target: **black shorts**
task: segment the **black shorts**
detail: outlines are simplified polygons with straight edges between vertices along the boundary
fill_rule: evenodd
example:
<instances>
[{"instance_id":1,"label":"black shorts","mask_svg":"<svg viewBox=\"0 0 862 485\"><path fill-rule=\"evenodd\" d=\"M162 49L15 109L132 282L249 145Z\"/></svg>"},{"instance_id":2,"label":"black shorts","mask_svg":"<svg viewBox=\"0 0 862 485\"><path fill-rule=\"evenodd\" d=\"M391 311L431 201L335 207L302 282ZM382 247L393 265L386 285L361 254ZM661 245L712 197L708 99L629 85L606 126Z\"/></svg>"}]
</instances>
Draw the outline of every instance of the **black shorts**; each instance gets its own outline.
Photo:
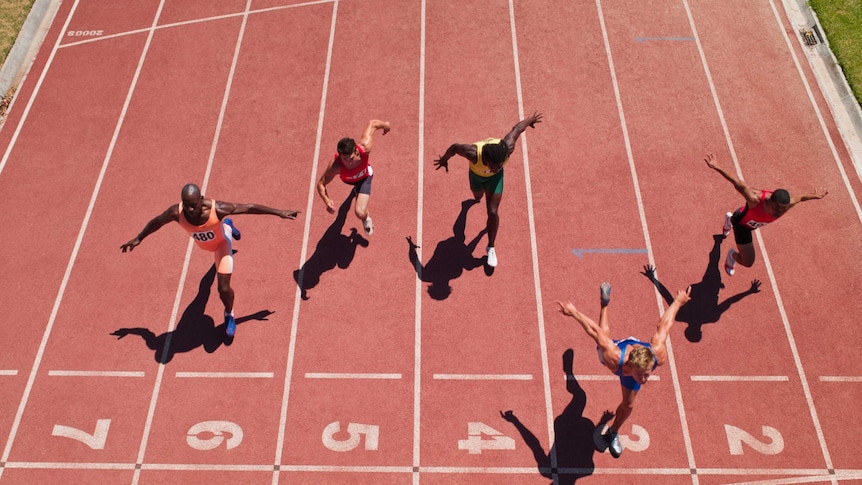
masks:
<instances>
[{"instance_id":1,"label":"black shorts","mask_svg":"<svg viewBox=\"0 0 862 485\"><path fill-rule=\"evenodd\" d=\"M731 217L735 242L739 245L746 244L750 244L753 242L752 229L739 223L748 210L748 206L746 205L741 208L736 210Z\"/></svg>"}]
</instances>

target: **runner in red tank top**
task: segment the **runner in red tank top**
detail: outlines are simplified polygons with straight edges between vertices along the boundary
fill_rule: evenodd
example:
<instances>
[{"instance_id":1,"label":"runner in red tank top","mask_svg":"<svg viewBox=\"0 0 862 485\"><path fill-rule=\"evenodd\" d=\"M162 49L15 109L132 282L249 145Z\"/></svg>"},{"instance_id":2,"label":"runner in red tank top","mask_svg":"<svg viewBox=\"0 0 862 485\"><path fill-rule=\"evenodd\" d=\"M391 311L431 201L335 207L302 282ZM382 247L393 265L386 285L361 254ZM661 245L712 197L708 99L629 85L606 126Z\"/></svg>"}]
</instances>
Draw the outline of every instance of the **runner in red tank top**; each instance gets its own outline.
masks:
<instances>
[{"instance_id":1,"label":"runner in red tank top","mask_svg":"<svg viewBox=\"0 0 862 485\"><path fill-rule=\"evenodd\" d=\"M257 204L243 204L205 199L196 184L186 184L181 191L181 203L172 205L162 213L149 221L136 237L120 247L122 252L131 251L146 237L171 221L177 222L185 229L201 248L214 253L218 284L219 295L225 307L225 329L228 337L233 337L236 327L236 323L233 310L234 292L230 285L230 280L233 267L232 240L240 240L240 233L226 216L242 214L265 214L276 215L282 218L295 219L299 211L287 210L280 210Z\"/></svg>"},{"instance_id":2,"label":"runner in red tank top","mask_svg":"<svg viewBox=\"0 0 862 485\"><path fill-rule=\"evenodd\" d=\"M729 234L732 227L737 248L730 248L725 263L725 270L729 275L733 275L735 271L735 264L739 263L746 267L751 267L755 260L755 253L752 235L752 231L764 226L778 219L799 202L823 198L828 194L828 190L822 189L815 193L791 197L788 191L784 189L777 189L772 191L753 188L730 174L717 164L713 154L708 154L704 160L708 167L718 172L727 180L733 184L736 189L745 199L746 203L734 212L726 212L723 230L724 237Z\"/></svg>"},{"instance_id":3,"label":"runner in red tank top","mask_svg":"<svg viewBox=\"0 0 862 485\"><path fill-rule=\"evenodd\" d=\"M342 181L354 187L352 194L356 196L354 211L355 215L362 221L365 232L370 236L373 232L374 226L367 207L370 197L373 172L368 160L372 147L374 133L380 128L385 136L390 131L390 122L375 119L369 121L358 143L354 139L347 137L340 140L337 146L337 152L317 183L317 191L326 205L327 211L331 214L335 214L335 203L329 196L326 187L338 174Z\"/></svg>"}]
</instances>

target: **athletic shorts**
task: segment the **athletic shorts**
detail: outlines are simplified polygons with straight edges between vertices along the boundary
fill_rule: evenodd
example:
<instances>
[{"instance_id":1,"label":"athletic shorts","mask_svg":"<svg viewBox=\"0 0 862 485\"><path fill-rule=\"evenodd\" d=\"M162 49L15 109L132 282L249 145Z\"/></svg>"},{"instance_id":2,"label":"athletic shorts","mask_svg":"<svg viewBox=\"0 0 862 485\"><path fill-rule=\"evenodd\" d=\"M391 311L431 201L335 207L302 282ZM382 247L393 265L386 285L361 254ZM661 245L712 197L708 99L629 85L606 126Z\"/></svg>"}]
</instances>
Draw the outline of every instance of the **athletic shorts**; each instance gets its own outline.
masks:
<instances>
[{"instance_id":1,"label":"athletic shorts","mask_svg":"<svg viewBox=\"0 0 862 485\"><path fill-rule=\"evenodd\" d=\"M502 194L504 185L503 168L490 177L483 177L475 174L472 170L468 170L470 187L473 192L483 192L493 194Z\"/></svg>"},{"instance_id":2,"label":"athletic shorts","mask_svg":"<svg viewBox=\"0 0 862 485\"><path fill-rule=\"evenodd\" d=\"M752 229L739 223L745 213L741 207L734 212L731 218L735 242L739 245L750 244L753 242ZM746 205L744 209L748 209Z\"/></svg>"},{"instance_id":3,"label":"athletic shorts","mask_svg":"<svg viewBox=\"0 0 862 485\"><path fill-rule=\"evenodd\" d=\"M364 194L371 195L371 189L373 174L359 181L351 184L354 188L357 194Z\"/></svg>"}]
</instances>

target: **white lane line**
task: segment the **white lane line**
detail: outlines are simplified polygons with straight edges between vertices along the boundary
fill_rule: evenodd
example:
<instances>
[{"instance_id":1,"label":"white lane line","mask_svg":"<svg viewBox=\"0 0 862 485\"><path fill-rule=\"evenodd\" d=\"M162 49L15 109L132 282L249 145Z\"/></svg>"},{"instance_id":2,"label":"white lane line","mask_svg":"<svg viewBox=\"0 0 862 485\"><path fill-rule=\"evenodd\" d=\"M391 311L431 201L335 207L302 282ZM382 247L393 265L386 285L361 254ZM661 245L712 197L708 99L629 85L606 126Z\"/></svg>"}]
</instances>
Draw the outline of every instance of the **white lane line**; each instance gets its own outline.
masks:
<instances>
[{"instance_id":1,"label":"white lane line","mask_svg":"<svg viewBox=\"0 0 862 485\"><path fill-rule=\"evenodd\" d=\"M397 380L402 378L402 374L398 373L319 373L306 373L304 378L315 379L393 379Z\"/></svg>"},{"instance_id":2,"label":"white lane line","mask_svg":"<svg viewBox=\"0 0 862 485\"><path fill-rule=\"evenodd\" d=\"M424 215L423 211L424 195L424 129L425 73L426 14L426 0L421 0L420 23L419 94L418 119L417 189L417 213L416 240L418 245L417 252L417 270L422 260L423 232ZM412 470L418 470L420 463L421 401L421 368L422 318L422 280L417 277L415 281L414 306L415 310L414 323L414 365L413 388L413 430L412 453ZM412 485L420 485L419 472L412 472Z\"/></svg>"},{"instance_id":3,"label":"white lane line","mask_svg":"<svg viewBox=\"0 0 862 485\"><path fill-rule=\"evenodd\" d=\"M693 375L690 380L697 382L788 382L789 380L788 376L733 376Z\"/></svg>"},{"instance_id":4,"label":"white lane line","mask_svg":"<svg viewBox=\"0 0 862 485\"><path fill-rule=\"evenodd\" d=\"M70 42L59 46L60 49L87 44L130 35L146 32L152 29L159 30L225 19L243 16L246 12L238 12L236 13L226 14L183 21L160 25L152 27L132 30L90 38L74 42ZM320 0L297 4L276 6L252 10L247 10L249 15L293 8L329 3L335 0Z\"/></svg>"},{"instance_id":5,"label":"white lane line","mask_svg":"<svg viewBox=\"0 0 862 485\"><path fill-rule=\"evenodd\" d=\"M326 104L336 26L339 0L332 2L332 14L321 94L318 119L308 192L299 267L303 267L307 257L313 208L316 194L316 187L318 167ZM302 296L303 277L300 272L295 293L295 301L292 315L288 351L284 381L275 454L273 463L278 465L281 461L286 433L286 422L295 354L299 315ZM278 485L280 473L280 469L276 469L273 474L272 483Z\"/></svg>"},{"instance_id":6,"label":"white lane line","mask_svg":"<svg viewBox=\"0 0 862 485\"><path fill-rule=\"evenodd\" d=\"M176 372L175 377L178 378L274 378L274 373L270 372Z\"/></svg>"},{"instance_id":7,"label":"white lane line","mask_svg":"<svg viewBox=\"0 0 862 485\"><path fill-rule=\"evenodd\" d=\"M821 425L799 354L778 286L764 241L760 231L755 231L756 238L774 295L788 343L803 391L807 406L809 410L824 460L829 469L833 468L832 460L826 444ZM714 104L733 160L737 175L740 179L744 178L732 141L731 135L725 118L713 79L694 20L688 0L682 0L684 5L695 40L698 51ZM778 30L786 36L784 27L779 20ZM770 1L774 14L777 15L774 4ZM795 57L792 47L790 48L791 53Z\"/></svg>"},{"instance_id":8,"label":"white lane line","mask_svg":"<svg viewBox=\"0 0 862 485\"><path fill-rule=\"evenodd\" d=\"M433 374L433 379L444 380L532 380L533 376L530 374Z\"/></svg>"},{"instance_id":9,"label":"white lane line","mask_svg":"<svg viewBox=\"0 0 862 485\"><path fill-rule=\"evenodd\" d=\"M636 168L633 156L627 124L622 103L619 85L616 74L609 38L601 4L601 0L596 0L596 5L613 88L627 157L628 161L645 244L647 251L649 264L655 267L655 262ZM669 336L666 341L666 346L668 357L668 365L673 385L675 400L677 405L688 465L693 470L696 466L691 437L687 422L686 410L683 401L681 388L672 345L672 340ZM654 289L658 311L661 316L664 312L664 301L659 291ZM697 475L692 476L693 485L698 485Z\"/></svg>"},{"instance_id":10,"label":"white lane line","mask_svg":"<svg viewBox=\"0 0 862 485\"><path fill-rule=\"evenodd\" d=\"M247 0L245 11L238 33L232 60L225 87L205 172L201 185L201 193L206 193L218 144L229 97L247 21L251 0ZM165 363L161 362L158 369L150 402L137 458L137 463L142 464L144 461L159 394L165 371ZM169 355L169 349L177 320L181 298L186 279L193 246L193 240L189 239L182 269L168 328L168 336L164 343L162 355L165 356ZM159 8L150 31L147 43L148 48L155 31L165 0L161 0ZM137 485L140 479L141 468L136 467L133 476L132 485Z\"/></svg>"},{"instance_id":11,"label":"white lane line","mask_svg":"<svg viewBox=\"0 0 862 485\"><path fill-rule=\"evenodd\" d=\"M41 340L20 402L14 418L0 462L7 462L14 441L37 374L50 336L85 234L97 198L115 147L137 83L137 79L143 66L152 36L150 34L140 56L134 77L127 94L93 190L73 248L62 279L51 313ZM64 26L65 30L78 4L76 0ZM42 79L50 66L46 65L44 69ZM159 14L164 0L159 5ZM35 92L30 100L31 104L35 96ZM4 469L0 468L0 479ZM154 22L159 18L157 13Z\"/></svg>"},{"instance_id":12,"label":"white lane line","mask_svg":"<svg viewBox=\"0 0 862 485\"><path fill-rule=\"evenodd\" d=\"M820 109L815 99L810 85L802 68L799 60L773 1L769 1L775 18L778 25L778 29L782 34L795 66L812 107L815 113L823 135L829 147L834 161L838 169L856 212L858 220L862 221L862 210L836 149ZM799 41L801 45L801 39Z\"/></svg>"},{"instance_id":13,"label":"white lane line","mask_svg":"<svg viewBox=\"0 0 862 485\"><path fill-rule=\"evenodd\" d=\"M600 375L581 375L565 376L565 380L586 381L618 381L620 376L612 375L608 375L602 374ZM651 375L649 378L649 382L656 382L660 380L660 376L656 375Z\"/></svg>"},{"instance_id":14,"label":"white lane line","mask_svg":"<svg viewBox=\"0 0 862 485\"><path fill-rule=\"evenodd\" d=\"M526 132L521 135L520 140L523 164L530 244L537 321L538 339L542 371L542 380L546 417L546 421L549 443L555 443L554 415L550 377L548 353L544 316L544 307L542 295L540 276L537 237L532 193L528 144L528 137ZM519 119L525 119L516 26L514 11L514 0L509 0L508 4L509 12L512 45ZM557 467L556 448L550 454L551 467Z\"/></svg>"},{"instance_id":15,"label":"white lane line","mask_svg":"<svg viewBox=\"0 0 862 485\"><path fill-rule=\"evenodd\" d=\"M12 136L0 163L0 174L2 174L11 152L26 121L30 112L32 106L52 64L56 54L64 37L63 35L59 35L55 43L30 97ZM75 0L64 24L62 32L66 31L79 4L79 0ZM24 83L26 76L17 84L20 86ZM0 469L0 476L2 476L2 469Z\"/></svg>"},{"instance_id":16,"label":"white lane line","mask_svg":"<svg viewBox=\"0 0 862 485\"><path fill-rule=\"evenodd\" d=\"M0 376L15 376L18 374L18 370L0 370Z\"/></svg>"},{"instance_id":17,"label":"white lane line","mask_svg":"<svg viewBox=\"0 0 862 485\"><path fill-rule=\"evenodd\" d=\"M146 372L140 371L86 371L64 370L50 370L48 373L49 376L70 377L144 377Z\"/></svg>"},{"instance_id":18,"label":"white lane line","mask_svg":"<svg viewBox=\"0 0 862 485\"><path fill-rule=\"evenodd\" d=\"M822 382L862 382L862 376L820 376L819 379Z\"/></svg>"}]
</instances>

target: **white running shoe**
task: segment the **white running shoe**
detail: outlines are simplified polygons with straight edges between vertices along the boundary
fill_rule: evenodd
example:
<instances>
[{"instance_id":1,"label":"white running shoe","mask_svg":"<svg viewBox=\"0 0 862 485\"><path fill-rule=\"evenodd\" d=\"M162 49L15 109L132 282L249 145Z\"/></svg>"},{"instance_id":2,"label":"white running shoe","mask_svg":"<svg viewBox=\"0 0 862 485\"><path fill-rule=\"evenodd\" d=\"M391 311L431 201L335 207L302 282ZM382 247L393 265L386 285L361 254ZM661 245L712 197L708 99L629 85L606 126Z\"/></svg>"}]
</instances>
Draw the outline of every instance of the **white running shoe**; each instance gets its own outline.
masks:
<instances>
[{"instance_id":1,"label":"white running shoe","mask_svg":"<svg viewBox=\"0 0 862 485\"><path fill-rule=\"evenodd\" d=\"M496 267L498 263L497 257L496 255L495 248L493 247L488 247L486 248L487 254L487 262L488 266L492 267Z\"/></svg>"},{"instance_id":2,"label":"white running shoe","mask_svg":"<svg viewBox=\"0 0 862 485\"><path fill-rule=\"evenodd\" d=\"M728 236L730 234L732 227L732 223L731 219L733 214L731 212L727 212L726 214L726 218L722 229L722 232L724 236Z\"/></svg>"},{"instance_id":3,"label":"white running shoe","mask_svg":"<svg viewBox=\"0 0 862 485\"><path fill-rule=\"evenodd\" d=\"M729 276L733 276L735 271L735 266L736 262L733 256L737 251L732 248L728 252L727 257L725 263L725 270Z\"/></svg>"},{"instance_id":4,"label":"white running shoe","mask_svg":"<svg viewBox=\"0 0 862 485\"><path fill-rule=\"evenodd\" d=\"M366 216L368 217L363 221L363 227L366 234L366 235L371 236L373 233L374 229L373 222L370 216Z\"/></svg>"}]
</instances>

